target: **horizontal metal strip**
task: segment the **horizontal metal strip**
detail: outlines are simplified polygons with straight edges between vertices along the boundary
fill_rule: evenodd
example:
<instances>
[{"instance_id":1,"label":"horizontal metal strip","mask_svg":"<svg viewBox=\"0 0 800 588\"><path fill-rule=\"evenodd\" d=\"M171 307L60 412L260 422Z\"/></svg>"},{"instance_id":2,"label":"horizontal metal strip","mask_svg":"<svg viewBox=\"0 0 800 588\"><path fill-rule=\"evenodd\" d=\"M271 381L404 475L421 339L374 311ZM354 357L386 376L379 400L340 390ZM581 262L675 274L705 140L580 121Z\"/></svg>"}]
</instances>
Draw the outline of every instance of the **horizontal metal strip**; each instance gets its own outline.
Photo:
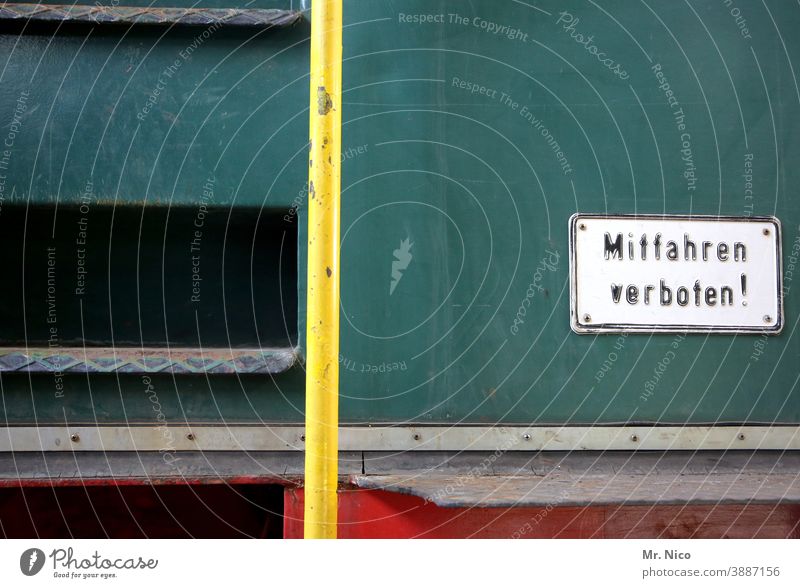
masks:
<instances>
[{"instance_id":1,"label":"horizontal metal strip","mask_svg":"<svg viewBox=\"0 0 800 588\"><path fill-rule=\"evenodd\" d=\"M136 25L171 25L245 27L284 27L292 25L302 18L302 12L291 10L265 9L168 8L82 5L49 5L18 3L7 3L0 5L0 21L27 21L51 23L55 22L74 23Z\"/></svg>"},{"instance_id":2,"label":"horizontal metal strip","mask_svg":"<svg viewBox=\"0 0 800 588\"><path fill-rule=\"evenodd\" d=\"M600 455L596 452L511 452L498 455L494 452L343 452L339 454L340 482L358 487L408 493L444 507L543 507L611 504L646 505L655 504L800 503L800 452L769 451L663 452L616 451ZM292 485L303 482L304 456L300 451L232 452L123 452L109 453L85 451L81 452L0 452L0 487L32 487L157 484L271 484Z\"/></svg>"},{"instance_id":3,"label":"horizontal metal strip","mask_svg":"<svg viewBox=\"0 0 800 588\"><path fill-rule=\"evenodd\" d=\"M245 373L280 373L292 367L297 359L297 351L292 348L241 349L221 348L152 348L118 347L103 348L97 347L55 347L51 348L0 348L0 372L102 373L127 373L138 374L155 373L196 374Z\"/></svg>"},{"instance_id":4,"label":"horizontal metal strip","mask_svg":"<svg viewBox=\"0 0 800 588\"><path fill-rule=\"evenodd\" d=\"M625 504L629 506L659 504L779 503L800 503L800 476L796 473L751 472L746 469L735 473L713 473L686 475L678 471L666 473L645 471L632 474L621 474L562 476L556 472L548 476L518 475L449 476L429 475L352 475L350 482L361 488L384 490L417 496L442 507L470 507L478 505L484 507L557 506L572 506Z\"/></svg>"},{"instance_id":5,"label":"horizontal metal strip","mask_svg":"<svg viewBox=\"0 0 800 588\"><path fill-rule=\"evenodd\" d=\"M800 450L800 426L704 426L668 427L646 426L614 427L465 427L422 426L418 427L341 427L340 432L340 451L504 451L713 450ZM300 426L156 426L0 427L0 451L225 451L269 451L304 450L304 428Z\"/></svg>"}]
</instances>

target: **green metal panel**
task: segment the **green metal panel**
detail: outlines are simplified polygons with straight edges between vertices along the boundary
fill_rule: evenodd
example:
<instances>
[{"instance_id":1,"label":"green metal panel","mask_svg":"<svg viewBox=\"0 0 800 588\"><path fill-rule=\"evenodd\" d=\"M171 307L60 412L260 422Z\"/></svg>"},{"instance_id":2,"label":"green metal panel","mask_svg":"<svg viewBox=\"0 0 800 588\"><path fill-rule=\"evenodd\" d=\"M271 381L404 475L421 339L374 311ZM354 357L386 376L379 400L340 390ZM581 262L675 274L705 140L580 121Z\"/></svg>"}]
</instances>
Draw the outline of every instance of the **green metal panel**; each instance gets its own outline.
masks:
<instances>
[{"instance_id":1,"label":"green metal panel","mask_svg":"<svg viewBox=\"0 0 800 588\"><path fill-rule=\"evenodd\" d=\"M800 422L795 258L800 247L800 207L793 188L798 179L796 124L800 111L796 66L800 43L791 33L800 23L798 5L775 0L758 3L689 0L680 2L432 1L346 1L342 257L341 421L449 423ZM137 118L163 72L198 35L189 29L71 29L65 34L0 36L4 67L0 95L7 122L24 90L30 92L7 170L3 204L77 202L92 177L99 202L196 207L210 171L214 170L219 206L300 207L284 221L299 226L299 244L305 244L307 57L307 23L282 31L217 31L179 67L142 121ZM575 212L776 215L783 223L786 328L779 336L679 335L577 335L569 329L568 217ZM172 421L302 421L302 370L281 375L260 377L161 376L155 379L165 416ZM66 397L53 398L51 375L2 374L4 409L9 421L154 419L140 377L69 375ZM299 247L299 335L304 334L304 249Z\"/></svg>"},{"instance_id":2,"label":"green metal panel","mask_svg":"<svg viewBox=\"0 0 800 588\"><path fill-rule=\"evenodd\" d=\"M79 202L90 180L95 200L105 204L146 202L151 205L198 205L204 185L212 178L216 186L214 204L224 206L288 207L302 185L305 169L280 173L287 159L306 144L305 99L306 89L308 23L302 21L290 29L189 27L66 26L56 29L31 26L25 33L0 36L0 54L4 56L1 98L9 121L21 99L25 121L13 143L8 184L17 188L13 195L7 187L6 202ZM276 178L288 185L272 186Z\"/></svg>"},{"instance_id":3,"label":"green metal panel","mask_svg":"<svg viewBox=\"0 0 800 588\"><path fill-rule=\"evenodd\" d=\"M800 21L799 7L783 2L726 6L724 2L617 2L506 2L369 3L369 12L349 10L351 20L388 18L353 30L347 38L346 87L372 84L347 93L345 145L368 145L369 153L353 158L345 168L342 366L345 416L357 420L552 423L799 421L800 397L795 387L800 346L795 331L799 311L788 265L800 228L796 194L798 142L795 130L800 104L795 72L800 46L791 33ZM787 329L778 337L686 335L579 336L569 330L568 316L567 218L575 212L777 215L784 224ZM413 241L411 261L391 293L391 265L403 240ZM443 15L440 22L406 23L400 14ZM736 7L749 26L746 38L730 10ZM746 162L752 154L752 198L748 192ZM680 107L669 105L665 78ZM615 63L601 64L592 46Z\"/></svg>"}]
</instances>

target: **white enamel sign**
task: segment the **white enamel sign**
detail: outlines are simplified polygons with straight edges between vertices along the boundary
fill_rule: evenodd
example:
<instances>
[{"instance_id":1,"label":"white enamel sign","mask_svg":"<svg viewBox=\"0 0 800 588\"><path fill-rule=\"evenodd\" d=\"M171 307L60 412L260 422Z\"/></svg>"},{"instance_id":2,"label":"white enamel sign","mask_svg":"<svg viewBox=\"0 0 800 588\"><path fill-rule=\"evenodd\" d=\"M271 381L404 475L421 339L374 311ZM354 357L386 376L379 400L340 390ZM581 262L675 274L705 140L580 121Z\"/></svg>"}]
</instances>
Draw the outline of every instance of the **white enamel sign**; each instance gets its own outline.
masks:
<instances>
[{"instance_id":1,"label":"white enamel sign","mask_svg":"<svg viewBox=\"0 0 800 588\"><path fill-rule=\"evenodd\" d=\"M576 214L570 220L571 326L578 333L635 331L642 332L685 332L778 333L783 325L780 230L780 222L774 217L751 218L680 216L616 216Z\"/></svg>"}]
</instances>

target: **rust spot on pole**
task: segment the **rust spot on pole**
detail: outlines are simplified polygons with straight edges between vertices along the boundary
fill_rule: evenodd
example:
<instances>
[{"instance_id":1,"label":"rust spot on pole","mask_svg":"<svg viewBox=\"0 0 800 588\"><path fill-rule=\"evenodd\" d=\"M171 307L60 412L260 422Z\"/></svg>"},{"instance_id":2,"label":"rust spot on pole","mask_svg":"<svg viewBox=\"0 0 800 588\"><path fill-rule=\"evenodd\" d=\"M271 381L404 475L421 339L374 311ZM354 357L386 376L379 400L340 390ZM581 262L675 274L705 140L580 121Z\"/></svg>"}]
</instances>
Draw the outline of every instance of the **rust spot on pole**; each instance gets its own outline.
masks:
<instances>
[{"instance_id":1,"label":"rust spot on pole","mask_svg":"<svg viewBox=\"0 0 800 588\"><path fill-rule=\"evenodd\" d=\"M317 110L319 115L327 115L333 107L333 104L330 96L326 90L324 86L319 86L317 92Z\"/></svg>"}]
</instances>

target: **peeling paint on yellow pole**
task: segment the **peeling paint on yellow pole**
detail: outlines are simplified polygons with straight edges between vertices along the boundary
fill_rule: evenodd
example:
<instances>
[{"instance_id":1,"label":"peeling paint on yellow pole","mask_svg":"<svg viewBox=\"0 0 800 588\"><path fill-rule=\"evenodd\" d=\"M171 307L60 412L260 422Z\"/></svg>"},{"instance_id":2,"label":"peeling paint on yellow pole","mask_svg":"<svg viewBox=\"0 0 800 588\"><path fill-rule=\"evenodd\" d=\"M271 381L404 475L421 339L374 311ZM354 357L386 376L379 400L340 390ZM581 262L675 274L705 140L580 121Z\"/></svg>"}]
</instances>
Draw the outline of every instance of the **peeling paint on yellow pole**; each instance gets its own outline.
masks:
<instances>
[{"instance_id":1,"label":"peeling paint on yellow pole","mask_svg":"<svg viewBox=\"0 0 800 588\"><path fill-rule=\"evenodd\" d=\"M304 534L306 538L337 538L338 422L339 287L341 114L342 22L342 0L314 0L312 7L311 56L310 80L311 84L308 224L307 357L306 368L306 430Z\"/></svg>"}]
</instances>

